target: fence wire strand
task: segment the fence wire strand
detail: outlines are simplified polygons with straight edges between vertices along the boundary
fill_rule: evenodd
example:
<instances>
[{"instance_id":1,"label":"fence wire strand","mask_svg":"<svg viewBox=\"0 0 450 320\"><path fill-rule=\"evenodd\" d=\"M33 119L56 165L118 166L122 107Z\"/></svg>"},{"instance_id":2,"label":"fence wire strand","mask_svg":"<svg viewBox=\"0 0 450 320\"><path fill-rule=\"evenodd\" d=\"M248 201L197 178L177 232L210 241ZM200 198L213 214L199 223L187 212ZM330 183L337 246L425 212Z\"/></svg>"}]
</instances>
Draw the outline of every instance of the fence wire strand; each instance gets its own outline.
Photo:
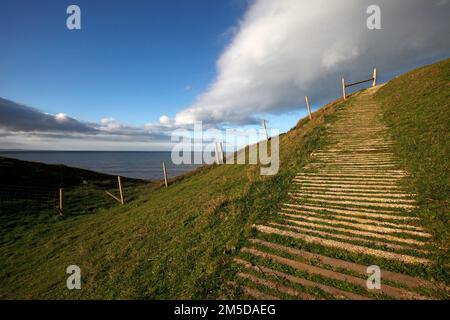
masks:
<instances>
[{"instance_id":1,"label":"fence wire strand","mask_svg":"<svg viewBox=\"0 0 450 320\"><path fill-rule=\"evenodd\" d=\"M63 196L62 201L64 215L68 214L73 215L92 213L102 208L110 208L118 205L117 201L105 193L108 192L119 197L119 192L116 177L111 179L95 180L85 180L80 184L63 187ZM36 212L40 210L54 210L54 213L58 213L59 201L59 187L43 188L38 186L12 185L5 185L0 184L0 214L21 213L27 213ZM134 191L127 189L127 182L124 178L124 183L125 199L130 199L134 198Z\"/></svg>"}]
</instances>

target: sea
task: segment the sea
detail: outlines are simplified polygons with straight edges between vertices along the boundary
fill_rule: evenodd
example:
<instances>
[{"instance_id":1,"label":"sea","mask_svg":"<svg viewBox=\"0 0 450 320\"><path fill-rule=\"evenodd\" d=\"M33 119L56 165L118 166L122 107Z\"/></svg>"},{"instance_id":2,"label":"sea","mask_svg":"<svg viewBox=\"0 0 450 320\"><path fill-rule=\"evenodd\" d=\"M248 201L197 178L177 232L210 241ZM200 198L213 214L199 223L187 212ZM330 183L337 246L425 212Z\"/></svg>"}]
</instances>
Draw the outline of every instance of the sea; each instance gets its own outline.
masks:
<instances>
[{"instance_id":1,"label":"sea","mask_svg":"<svg viewBox=\"0 0 450 320\"><path fill-rule=\"evenodd\" d=\"M119 175L125 177L149 180L158 180L163 179L162 160L166 163L168 177L172 178L181 174L191 171L201 165L187 164L175 165L171 159L171 152L159 151L0 151L0 156L22 160L38 162L48 164L62 164L67 166L80 168L113 175Z\"/></svg>"}]
</instances>

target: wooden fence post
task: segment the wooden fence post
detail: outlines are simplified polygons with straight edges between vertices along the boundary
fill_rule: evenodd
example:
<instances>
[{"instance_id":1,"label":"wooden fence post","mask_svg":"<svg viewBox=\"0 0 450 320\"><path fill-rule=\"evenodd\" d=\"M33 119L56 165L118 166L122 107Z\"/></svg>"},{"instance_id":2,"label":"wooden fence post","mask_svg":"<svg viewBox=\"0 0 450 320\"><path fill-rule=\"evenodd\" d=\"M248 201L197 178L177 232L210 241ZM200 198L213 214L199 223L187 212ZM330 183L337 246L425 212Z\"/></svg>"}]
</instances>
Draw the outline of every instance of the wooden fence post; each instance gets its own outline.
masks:
<instances>
[{"instance_id":1,"label":"wooden fence post","mask_svg":"<svg viewBox=\"0 0 450 320\"><path fill-rule=\"evenodd\" d=\"M220 151L222 163L225 164L226 160L225 162L226 158L224 153L223 144L221 141L219 145L220 147Z\"/></svg>"},{"instance_id":2,"label":"wooden fence post","mask_svg":"<svg viewBox=\"0 0 450 320\"><path fill-rule=\"evenodd\" d=\"M63 188L59 188L59 199L58 208L60 215L63 215L63 190L64 190Z\"/></svg>"},{"instance_id":3,"label":"wooden fence post","mask_svg":"<svg viewBox=\"0 0 450 320\"><path fill-rule=\"evenodd\" d=\"M124 199L122 185L121 178L122 177L118 176L118 182L120 197L120 201L121 205L124 205Z\"/></svg>"},{"instance_id":4,"label":"wooden fence post","mask_svg":"<svg viewBox=\"0 0 450 320\"><path fill-rule=\"evenodd\" d=\"M219 157L219 151L218 144L219 143L215 142L215 150L216 164L218 165L220 164Z\"/></svg>"},{"instance_id":5,"label":"wooden fence post","mask_svg":"<svg viewBox=\"0 0 450 320\"><path fill-rule=\"evenodd\" d=\"M373 85L371 86L375 87L377 83L377 69L378 68L374 67L373 76Z\"/></svg>"},{"instance_id":6,"label":"wooden fence post","mask_svg":"<svg viewBox=\"0 0 450 320\"><path fill-rule=\"evenodd\" d=\"M342 85L343 99L346 100L346 89L345 80L346 79L342 78Z\"/></svg>"},{"instance_id":7,"label":"wooden fence post","mask_svg":"<svg viewBox=\"0 0 450 320\"><path fill-rule=\"evenodd\" d=\"M162 161L163 172L164 178L165 187L167 188L168 187L168 183L167 174L166 165L165 161Z\"/></svg>"},{"instance_id":8,"label":"wooden fence post","mask_svg":"<svg viewBox=\"0 0 450 320\"><path fill-rule=\"evenodd\" d=\"M266 120L262 120L264 121L262 122L264 130L265 130L266 140L269 141L269 137L266 124Z\"/></svg>"},{"instance_id":9,"label":"wooden fence post","mask_svg":"<svg viewBox=\"0 0 450 320\"><path fill-rule=\"evenodd\" d=\"M307 96L305 96L306 103L309 116L310 120L312 120L312 117L310 108L309 97Z\"/></svg>"}]
</instances>

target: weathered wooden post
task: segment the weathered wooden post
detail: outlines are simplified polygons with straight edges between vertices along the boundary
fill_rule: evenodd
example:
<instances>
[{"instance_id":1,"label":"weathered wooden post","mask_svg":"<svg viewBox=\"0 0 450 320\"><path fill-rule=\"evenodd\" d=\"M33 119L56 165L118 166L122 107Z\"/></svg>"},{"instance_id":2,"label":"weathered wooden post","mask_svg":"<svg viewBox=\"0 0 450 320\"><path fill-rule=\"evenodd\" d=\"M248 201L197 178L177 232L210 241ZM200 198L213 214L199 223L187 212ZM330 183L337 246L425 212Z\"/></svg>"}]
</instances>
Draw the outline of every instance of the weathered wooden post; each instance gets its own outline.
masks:
<instances>
[{"instance_id":1,"label":"weathered wooden post","mask_svg":"<svg viewBox=\"0 0 450 320\"><path fill-rule=\"evenodd\" d=\"M219 157L219 151L218 144L219 143L215 142L215 152L216 164L218 165L220 164Z\"/></svg>"},{"instance_id":2,"label":"weathered wooden post","mask_svg":"<svg viewBox=\"0 0 450 320\"><path fill-rule=\"evenodd\" d=\"M309 97L307 96L305 96L306 103L309 116L310 120L312 120L312 117L310 108Z\"/></svg>"},{"instance_id":3,"label":"weathered wooden post","mask_svg":"<svg viewBox=\"0 0 450 320\"><path fill-rule=\"evenodd\" d=\"M120 201L121 205L124 205L124 199L122 185L121 178L122 177L118 176L118 182L120 197Z\"/></svg>"},{"instance_id":4,"label":"weathered wooden post","mask_svg":"<svg viewBox=\"0 0 450 320\"><path fill-rule=\"evenodd\" d=\"M269 137L266 124L266 120L262 120L264 121L262 122L264 130L265 130L266 140L269 141Z\"/></svg>"},{"instance_id":5,"label":"weathered wooden post","mask_svg":"<svg viewBox=\"0 0 450 320\"><path fill-rule=\"evenodd\" d=\"M58 209L61 216L63 215L63 190L64 190L63 188L59 188L59 198Z\"/></svg>"},{"instance_id":6,"label":"weathered wooden post","mask_svg":"<svg viewBox=\"0 0 450 320\"><path fill-rule=\"evenodd\" d=\"M373 74L373 85L371 86L375 87L377 83L377 69L378 68L374 67Z\"/></svg>"},{"instance_id":7,"label":"weathered wooden post","mask_svg":"<svg viewBox=\"0 0 450 320\"><path fill-rule=\"evenodd\" d=\"M223 147L223 143L221 141L219 145L220 147L220 151L222 163L225 164L226 160L226 158Z\"/></svg>"},{"instance_id":8,"label":"weathered wooden post","mask_svg":"<svg viewBox=\"0 0 450 320\"><path fill-rule=\"evenodd\" d=\"M162 161L163 172L164 178L165 187L168 188L168 183L167 174L166 165L165 161Z\"/></svg>"},{"instance_id":9,"label":"weathered wooden post","mask_svg":"<svg viewBox=\"0 0 450 320\"><path fill-rule=\"evenodd\" d=\"M346 100L346 87L345 80L346 79L342 78L342 85L343 99Z\"/></svg>"}]
</instances>

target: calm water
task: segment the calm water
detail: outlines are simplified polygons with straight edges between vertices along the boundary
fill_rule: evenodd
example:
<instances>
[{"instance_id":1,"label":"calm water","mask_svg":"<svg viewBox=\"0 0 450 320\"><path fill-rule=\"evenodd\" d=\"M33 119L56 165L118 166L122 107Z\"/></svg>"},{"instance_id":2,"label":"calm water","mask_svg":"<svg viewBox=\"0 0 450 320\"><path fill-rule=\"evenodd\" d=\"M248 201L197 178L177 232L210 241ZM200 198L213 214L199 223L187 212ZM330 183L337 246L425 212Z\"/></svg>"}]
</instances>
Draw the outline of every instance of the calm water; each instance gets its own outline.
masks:
<instances>
[{"instance_id":1,"label":"calm water","mask_svg":"<svg viewBox=\"0 0 450 320\"><path fill-rule=\"evenodd\" d=\"M127 177L145 179L159 180L163 178L162 169L162 160L166 162L169 177L173 177L178 175L195 169L199 165L174 165L171 160L171 152L106 152L84 151L0 151L0 156L29 161L35 161L50 164L63 164L68 166L81 168L109 174Z\"/></svg>"}]
</instances>

